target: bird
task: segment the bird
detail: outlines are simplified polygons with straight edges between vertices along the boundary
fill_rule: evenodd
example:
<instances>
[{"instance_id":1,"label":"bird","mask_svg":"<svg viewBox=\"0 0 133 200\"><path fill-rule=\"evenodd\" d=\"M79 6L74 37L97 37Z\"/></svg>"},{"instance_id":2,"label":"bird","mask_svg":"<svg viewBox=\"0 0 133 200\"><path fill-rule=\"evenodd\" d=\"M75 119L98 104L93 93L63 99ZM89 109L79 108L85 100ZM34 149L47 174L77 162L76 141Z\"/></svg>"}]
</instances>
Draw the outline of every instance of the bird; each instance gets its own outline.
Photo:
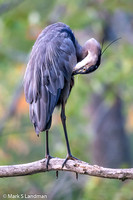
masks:
<instances>
[{"instance_id":1,"label":"bird","mask_svg":"<svg viewBox=\"0 0 133 200\"><path fill-rule=\"evenodd\" d=\"M34 126L36 134L39 136L39 132L46 132L46 140L45 151L46 165L48 169L49 162L52 157L49 152L49 130L51 126L53 112L56 106L61 107L61 113L60 115L64 131L67 149L67 155L62 165L62 169L69 159L74 160L78 158L73 157L71 151L68 138L66 123L65 107L68 98L74 85L74 76L78 74L88 74L94 72L99 66L101 62L101 48L100 44L96 39L92 38L86 41L83 46L80 45L75 37L73 32L69 26L61 22L59 22L49 25L40 33L33 46L30 54L28 63L25 71L23 83L24 87L24 91L26 100L29 105L29 111L30 119Z\"/></svg>"}]
</instances>

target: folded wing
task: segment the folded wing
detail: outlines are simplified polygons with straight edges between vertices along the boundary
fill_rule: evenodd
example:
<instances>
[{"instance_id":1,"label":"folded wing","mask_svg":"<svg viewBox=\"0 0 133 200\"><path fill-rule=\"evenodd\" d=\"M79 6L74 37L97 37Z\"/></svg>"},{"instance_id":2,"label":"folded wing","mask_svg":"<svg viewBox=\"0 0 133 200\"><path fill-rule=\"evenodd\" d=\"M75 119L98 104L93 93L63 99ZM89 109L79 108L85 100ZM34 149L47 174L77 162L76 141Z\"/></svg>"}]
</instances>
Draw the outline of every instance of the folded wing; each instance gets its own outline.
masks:
<instances>
[{"instance_id":1,"label":"folded wing","mask_svg":"<svg viewBox=\"0 0 133 200\"><path fill-rule=\"evenodd\" d=\"M47 30L47 34L43 34L46 32L42 32L33 46L28 65L25 73L24 80L24 89L26 100L30 106L30 119L34 126L37 134L50 128L51 123L51 119L53 111L57 103L65 83L65 80L70 81L73 69L77 61L76 56L75 48L73 42L69 36L67 32L63 31L62 33L59 32L51 36L52 33ZM52 38L49 42L48 38Z\"/></svg>"}]
</instances>

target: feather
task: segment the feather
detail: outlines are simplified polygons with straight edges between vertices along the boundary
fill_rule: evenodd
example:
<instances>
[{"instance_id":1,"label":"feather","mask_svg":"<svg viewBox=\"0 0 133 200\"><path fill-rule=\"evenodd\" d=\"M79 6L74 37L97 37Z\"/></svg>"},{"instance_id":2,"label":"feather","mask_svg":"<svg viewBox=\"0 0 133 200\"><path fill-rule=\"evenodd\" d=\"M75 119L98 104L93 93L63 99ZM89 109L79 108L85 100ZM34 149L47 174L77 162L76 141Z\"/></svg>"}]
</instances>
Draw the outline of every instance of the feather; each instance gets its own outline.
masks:
<instances>
[{"instance_id":1,"label":"feather","mask_svg":"<svg viewBox=\"0 0 133 200\"><path fill-rule=\"evenodd\" d=\"M35 130L38 135L40 132L44 131L51 126L52 114L54 109L58 102L66 81L70 81L73 67L76 65L77 59L76 60L75 40L71 30L68 26L62 23L58 23L47 27L41 33L37 39L32 49L30 57L25 74L24 79L24 88L26 100L30 105L30 121L34 124Z\"/></svg>"}]
</instances>

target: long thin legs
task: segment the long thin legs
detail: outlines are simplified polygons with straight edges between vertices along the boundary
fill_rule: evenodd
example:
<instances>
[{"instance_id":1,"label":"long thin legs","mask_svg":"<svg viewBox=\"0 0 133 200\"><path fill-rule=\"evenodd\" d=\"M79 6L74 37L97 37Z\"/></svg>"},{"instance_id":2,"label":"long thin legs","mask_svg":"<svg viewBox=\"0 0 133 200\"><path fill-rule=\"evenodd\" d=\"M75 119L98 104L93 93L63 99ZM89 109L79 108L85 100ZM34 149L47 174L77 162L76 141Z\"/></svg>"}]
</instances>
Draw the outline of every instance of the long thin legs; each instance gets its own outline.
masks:
<instances>
[{"instance_id":1,"label":"long thin legs","mask_svg":"<svg viewBox=\"0 0 133 200\"><path fill-rule=\"evenodd\" d=\"M66 126L66 122L65 109L65 103L62 103L61 112L61 119L64 131L65 137L67 148L67 155L65 160L62 165L62 169L66 163L69 159L74 160L78 160L78 159L72 156L69 143L68 138ZM46 163L47 170L48 168L49 162L52 157L50 156L49 152L49 148L48 141L49 143L48 138L48 130L46 130L46 141L45 152L45 156L47 160ZM58 178L58 170L56 173L56 177ZM76 177L78 180L78 175L76 172Z\"/></svg>"},{"instance_id":2,"label":"long thin legs","mask_svg":"<svg viewBox=\"0 0 133 200\"><path fill-rule=\"evenodd\" d=\"M63 101L61 111L61 119L64 131L65 137L67 148L67 156L65 160L62 165L62 169L63 168L67 161L67 160L72 159L70 160L75 160L76 159L77 161L77 158L76 158L72 156L69 143L68 138L66 126L66 122L65 109L65 104Z\"/></svg>"},{"instance_id":3,"label":"long thin legs","mask_svg":"<svg viewBox=\"0 0 133 200\"><path fill-rule=\"evenodd\" d=\"M47 159L46 163L46 167L48 171L48 167L50 159L54 157L50 156L49 151L49 147L48 134L48 130L46 130L46 139L45 152L45 158ZM58 171L56 171L56 178L58 178Z\"/></svg>"},{"instance_id":4,"label":"long thin legs","mask_svg":"<svg viewBox=\"0 0 133 200\"><path fill-rule=\"evenodd\" d=\"M61 118L64 131L65 137L67 148L67 152L69 156L71 156L71 152L69 143L67 134L66 123L65 109L65 105L63 102L61 110Z\"/></svg>"},{"instance_id":5,"label":"long thin legs","mask_svg":"<svg viewBox=\"0 0 133 200\"><path fill-rule=\"evenodd\" d=\"M45 156L46 158L49 154L49 150L48 139L48 130L46 130L46 141L45 152Z\"/></svg>"},{"instance_id":6,"label":"long thin legs","mask_svg":"<svg viewBox=\"0 0 133 200\"><path fill-rule=\"evenodd\" d=\"M46 140L45 153L45 158L47 159L46 166L48 170L48 168L49 162L52 157L50 156L49 151L48 138L48 130L46 130Z\"/></svg>"}]
</instances>

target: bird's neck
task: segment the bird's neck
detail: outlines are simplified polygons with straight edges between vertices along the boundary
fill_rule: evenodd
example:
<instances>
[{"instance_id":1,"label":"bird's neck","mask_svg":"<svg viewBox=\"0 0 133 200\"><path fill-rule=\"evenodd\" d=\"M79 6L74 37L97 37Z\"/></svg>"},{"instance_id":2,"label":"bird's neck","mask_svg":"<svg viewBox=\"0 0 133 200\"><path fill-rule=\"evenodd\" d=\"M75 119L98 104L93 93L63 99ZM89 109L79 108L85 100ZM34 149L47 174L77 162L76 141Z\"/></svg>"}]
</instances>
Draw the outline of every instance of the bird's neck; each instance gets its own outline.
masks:
<instances>
[{"instance_id":1,"label":"bird's neck","mask_svg":"<svg viewBox=\"0 0 133 200\"><path fill-rule=\"evenodd\" d=\"M87 55L88 52L86 51L84 46L82 47L76 40L76 48L77 62L78 62L82 61Z\"/></svg>"}]
</instances>

